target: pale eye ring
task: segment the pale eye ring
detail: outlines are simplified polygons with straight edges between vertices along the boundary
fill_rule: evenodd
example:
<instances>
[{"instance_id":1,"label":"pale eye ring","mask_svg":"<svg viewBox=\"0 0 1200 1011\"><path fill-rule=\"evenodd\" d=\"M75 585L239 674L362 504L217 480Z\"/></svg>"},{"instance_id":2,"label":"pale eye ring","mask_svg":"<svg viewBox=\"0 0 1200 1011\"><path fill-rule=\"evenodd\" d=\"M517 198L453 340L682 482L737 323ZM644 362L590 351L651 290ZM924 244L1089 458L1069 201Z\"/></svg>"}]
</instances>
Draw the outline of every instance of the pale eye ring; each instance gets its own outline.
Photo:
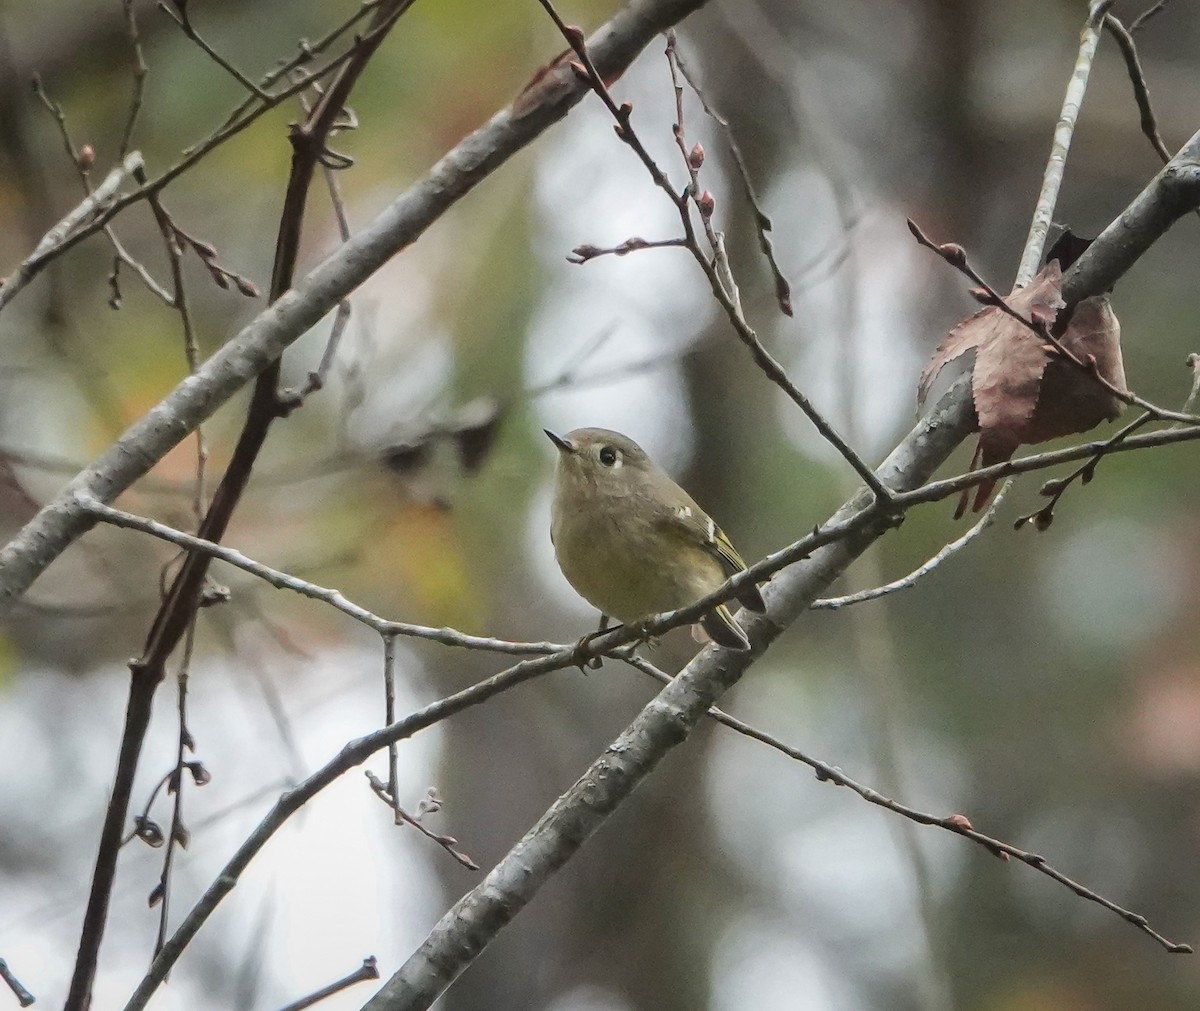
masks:
<instances>
[{"instance_id":1,"label":"pale eye ring","mask_svg":"<svg viewBox=\"0 0 1200 1011\"><path fill-rule=\"evenodd\" d=\"M599 453L599 460L604 465L610 467L616 463L618 454L614 447L605 445L607 446L602 447Z\"/></svg>"}]
</instances>

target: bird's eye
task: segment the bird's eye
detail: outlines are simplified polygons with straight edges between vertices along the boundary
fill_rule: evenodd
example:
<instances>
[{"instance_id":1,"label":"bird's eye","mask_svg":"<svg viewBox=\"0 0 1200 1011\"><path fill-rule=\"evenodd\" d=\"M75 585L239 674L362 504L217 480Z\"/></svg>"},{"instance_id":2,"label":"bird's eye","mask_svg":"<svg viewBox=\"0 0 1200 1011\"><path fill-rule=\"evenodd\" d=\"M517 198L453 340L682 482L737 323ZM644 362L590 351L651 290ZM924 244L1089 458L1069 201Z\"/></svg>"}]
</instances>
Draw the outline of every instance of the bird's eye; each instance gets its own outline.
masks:
<instances>
[{"instance_id":1,"label":"bird's eye","mask_svg":"<svg viewBox=\"0 0 1200 1011\"><path fill-rule=\"evenodd\" d=\"M614 465L617 459L618 454L615 448L611 446L604 446L599 453L599 458L602 464L610 467Z\"/></svg>"}]
</instances>

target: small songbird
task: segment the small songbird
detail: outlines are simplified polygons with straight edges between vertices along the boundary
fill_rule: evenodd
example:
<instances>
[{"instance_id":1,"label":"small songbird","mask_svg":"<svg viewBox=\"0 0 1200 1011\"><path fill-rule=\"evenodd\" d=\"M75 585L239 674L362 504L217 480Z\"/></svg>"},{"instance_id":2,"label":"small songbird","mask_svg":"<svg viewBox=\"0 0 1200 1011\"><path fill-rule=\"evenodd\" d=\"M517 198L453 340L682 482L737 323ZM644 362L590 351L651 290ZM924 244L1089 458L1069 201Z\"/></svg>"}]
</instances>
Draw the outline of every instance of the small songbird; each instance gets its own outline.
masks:
<instances>
[{"instance_id":1,"label":"small songbird","mask_svg":"<svg viewBox=\"0 0 1200 1011\"><path fill-rule=\"evenodd\" d=\"M654 614L692 604L724 583L728 577L747 566L721 529L635 442L614 431L587 427L562 436L545 431L559 451L550 535L561 570L575 590L602 613L601 629L609 617L629 624ZM723 603L700 620L710 639L730 649L749 649L749 641ZM750 584L737 597L746 607L762 613L766 607L758 587Z\"/></svg>"}]
</instances>

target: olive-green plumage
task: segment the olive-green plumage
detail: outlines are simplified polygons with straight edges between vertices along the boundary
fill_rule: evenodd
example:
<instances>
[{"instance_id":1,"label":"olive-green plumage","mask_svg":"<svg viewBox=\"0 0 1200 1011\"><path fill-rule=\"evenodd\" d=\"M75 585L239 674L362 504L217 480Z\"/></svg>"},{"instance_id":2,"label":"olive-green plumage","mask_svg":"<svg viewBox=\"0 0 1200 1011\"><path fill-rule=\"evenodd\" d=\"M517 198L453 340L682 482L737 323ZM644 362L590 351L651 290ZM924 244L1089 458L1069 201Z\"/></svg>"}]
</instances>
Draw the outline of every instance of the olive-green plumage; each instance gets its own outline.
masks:
<instances>
[{"instance_id":1,"label":"olive-green plumage","mask_svg":"<svg viewBox=\"0 0 1200 1011\"><path fill-rule=\"evenodd\" d=\"M547 432L559 451L550 533L561 570L577 592L606 615L626 624L692 603L719 587L729 576L747 567L727 537L697 504L630 439L609 429L578 429L563 437ZM725 605L720 605L700 622L713 640L729 648L748 649L749 642ZM766 608L757 586L750 586L737 598L747 607L760 612Z\"/></svg>"}]
</instances>

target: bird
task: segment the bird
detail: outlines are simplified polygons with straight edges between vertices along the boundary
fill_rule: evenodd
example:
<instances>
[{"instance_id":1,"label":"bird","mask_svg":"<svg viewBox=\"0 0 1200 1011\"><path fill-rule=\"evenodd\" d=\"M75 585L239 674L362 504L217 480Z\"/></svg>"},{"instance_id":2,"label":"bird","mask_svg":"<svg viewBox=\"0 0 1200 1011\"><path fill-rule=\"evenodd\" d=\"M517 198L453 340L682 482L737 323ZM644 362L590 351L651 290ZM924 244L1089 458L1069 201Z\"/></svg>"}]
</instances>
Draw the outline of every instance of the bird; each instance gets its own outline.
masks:
<instances>
[{"instance_id":1,"label":"bird","mask_svg":"<svg viewBox=\"0 0 1200 1011\"><path fill-rule=\"evenodd\" d=\"M724 532L675 481L656 465L639 445L625 435L603 428L579 428L563 436L544 430L558 451L550 534L559 568L574 589L601 612L601 632L610 618L625 624L694 603L747 566ZM706 635L717 643L734 650L750 649L749 641L725 604L719 604L699 621ZM757 584L747 584L737 597L750 610L762 613L767 608Z\"/></svg>"}]
</instances>

